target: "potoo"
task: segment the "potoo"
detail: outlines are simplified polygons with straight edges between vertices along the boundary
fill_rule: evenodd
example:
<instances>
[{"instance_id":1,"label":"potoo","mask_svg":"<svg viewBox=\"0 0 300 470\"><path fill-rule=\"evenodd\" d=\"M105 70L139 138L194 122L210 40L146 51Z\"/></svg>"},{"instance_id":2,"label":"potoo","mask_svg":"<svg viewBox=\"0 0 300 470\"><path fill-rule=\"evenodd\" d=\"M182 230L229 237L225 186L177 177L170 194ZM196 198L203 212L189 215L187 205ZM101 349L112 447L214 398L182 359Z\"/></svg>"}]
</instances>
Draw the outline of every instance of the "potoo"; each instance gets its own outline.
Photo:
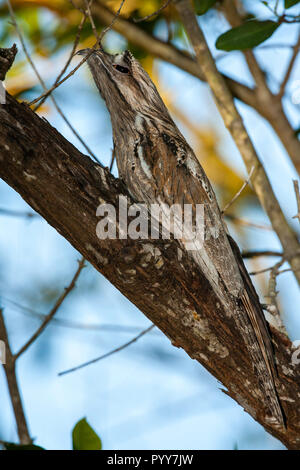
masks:
<instances>
[{"instance_id":1,"label":"potoo","mask_svg":"<svg viewBox=\"0 0 300 470\"><path fill-rule=\"evenodd\" d=\"M275 385L276 371L268 329L258 297L245 267L239 250L236 244L227 232L213 189L199 161L172 119L155 86L139 62L127 51L121 54L111 55L101 50L93 51L86 49L78 52L82 55L90 54L87 61L97 87L106 104L110 114L113 132L114 148L119 173L134 201L138 203L157 204L162 207L178 204L183 208L186 203L195 208L201 203L205 208L205 226L216 230L218 236L193 240L194 246L188 248L188 252L208 281L212 289L219 299L224 303L224 288L236 307L232 313L234 319L249 352L265 404L266 416L274 423L280 426L285 424ZM183 250L187 250L187 241L183 238L179 242Z\"/></svg>"}]
</instances>

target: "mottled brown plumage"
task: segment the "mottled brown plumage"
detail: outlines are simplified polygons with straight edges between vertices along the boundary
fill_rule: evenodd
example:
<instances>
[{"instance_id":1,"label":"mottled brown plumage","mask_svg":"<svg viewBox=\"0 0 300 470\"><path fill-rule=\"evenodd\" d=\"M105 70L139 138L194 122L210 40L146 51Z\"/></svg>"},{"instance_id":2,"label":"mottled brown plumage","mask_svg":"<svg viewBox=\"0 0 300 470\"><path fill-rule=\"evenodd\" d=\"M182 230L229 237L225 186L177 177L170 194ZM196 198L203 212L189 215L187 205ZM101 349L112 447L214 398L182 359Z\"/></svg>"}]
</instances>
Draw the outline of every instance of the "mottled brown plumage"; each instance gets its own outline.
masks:
<instances>
[{"instance_id":1,"label":"mottled brown plumage","mask_svg":"<svg viewBox=\"0 0 300 470\"><path fill-rule=\"evenodd\" d=\"M108 54L103 51L98 51L91 54L88 61L94 80L105 102L110 113L113 131L114 147L120 177L125 183L131 195L136 202L166 204L170 206L174 204L192 204L194 208L199 204L205 204L205 229L207 235L203 243L196 240L193 249L189 252L209 281L212 288L219 297L224 303L224 288L236 306L233 315L251 356L266 403L266 413L273 422L283 426L283 417L276 390L274 380L276 373L268 330L258 298L245 267L237 245L227 233L212 187L193 151L184 138L170 116L155 86L140 64L129 51L115 55ZM180 240L181 248L186 249L186 240ZM80 52L84 56L90 50L86 49Z\"/></svg>"}]
</instances>

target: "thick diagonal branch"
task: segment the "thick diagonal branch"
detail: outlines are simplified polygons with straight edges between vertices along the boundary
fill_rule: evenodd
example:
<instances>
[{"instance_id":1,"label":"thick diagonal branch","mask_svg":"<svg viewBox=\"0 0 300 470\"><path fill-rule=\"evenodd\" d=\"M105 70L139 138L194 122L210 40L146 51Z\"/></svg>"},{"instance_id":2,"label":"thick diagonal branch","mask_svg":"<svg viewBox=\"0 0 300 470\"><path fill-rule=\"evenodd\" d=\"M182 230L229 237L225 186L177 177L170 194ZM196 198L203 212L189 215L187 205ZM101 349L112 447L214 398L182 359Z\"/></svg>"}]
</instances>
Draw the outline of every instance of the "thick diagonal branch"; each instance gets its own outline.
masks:
<instances>
[{"instance_id":1,"label":"thick diagonal branch","mask_svg":"<svg viewBox=\"0 0 300 470\"><path fill-rule=\"evenodd\" d=\"M299 367L291 363L293 348L288 338L272 327L271 334L274 346L274 353L279 373L277 389L287 421L287 428L279 430L265 419L262 396L249 352L232 314L234 306L224 289L224 297L227 303L220 305L205 276L194 264L188 254L179 249L176 240L98 239L96 232L98 220L96 214L97 206L104 202L112 205L118 214L119 196L127 197L130 204L131 199L121 181L116 179L106 170L81 153L44 120L40 119L27 105L18 103L8 95L6 105L0 106L0 176L12 187L41 215L134 304L159 328L167 335L175 346L183 348L188 354L206 367L227 388L226 392L271 433L280 439L290 448L300 448L300 410L298 405L300 389Z\"/></svg>"}]
</instances>

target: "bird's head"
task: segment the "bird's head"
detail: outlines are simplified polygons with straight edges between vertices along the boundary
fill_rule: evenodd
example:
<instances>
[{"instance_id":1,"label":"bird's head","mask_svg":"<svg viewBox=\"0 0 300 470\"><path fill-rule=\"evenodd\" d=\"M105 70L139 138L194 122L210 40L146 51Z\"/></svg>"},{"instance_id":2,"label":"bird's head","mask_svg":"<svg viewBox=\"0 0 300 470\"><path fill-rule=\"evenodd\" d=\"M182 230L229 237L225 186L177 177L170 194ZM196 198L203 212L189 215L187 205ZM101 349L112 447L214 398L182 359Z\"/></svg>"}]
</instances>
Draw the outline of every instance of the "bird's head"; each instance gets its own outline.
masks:
<instances>
[{"instance_id":1,"label":"bird's head","mask_svg":"<svg viewBox=\"0 0 300 470\"><path fill-rule=\"evenodd\" d=\"M154 84L147 73L140 64L128 50L122 53L113 55L107 53L102 50L83 49L77 53L83 56L89 55L87 62L91 71L94 80L109 110L112 117L117 114L122 114L151 113L151 111L160 109L163 113L167 111Z\"/></svg>"}]
</instances>

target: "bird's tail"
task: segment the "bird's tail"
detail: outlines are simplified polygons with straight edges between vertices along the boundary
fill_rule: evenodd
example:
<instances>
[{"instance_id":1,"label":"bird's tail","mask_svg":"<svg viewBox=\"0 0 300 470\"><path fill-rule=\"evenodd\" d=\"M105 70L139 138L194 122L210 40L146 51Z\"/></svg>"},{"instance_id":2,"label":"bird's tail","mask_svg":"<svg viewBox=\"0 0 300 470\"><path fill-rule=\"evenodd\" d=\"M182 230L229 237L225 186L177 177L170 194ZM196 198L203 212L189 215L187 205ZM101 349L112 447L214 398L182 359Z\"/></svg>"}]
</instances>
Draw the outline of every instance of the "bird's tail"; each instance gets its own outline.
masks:
<instances>
[{"instance_id":1,"label":"bird's tail","mask_svg":"<svg viewBox=\"0 0 300 470\"><path fill-rule=\"evenodd\" d=\"M285 422L275 384L275 380L277 372L274 360L273 350L267 324L258 297L245 266L240 252L234 240L228 235L230 244L236 259L245 288L241 295L240 300L244 308L239 317L240 327L245 329L244 339L249 341L249 350L253 360L254 367L257 373L259 385L266 399L267 421L271 424L281 426L285 426ZM252 326L252 330L249 329L249 319Z\"/></svg>"}]
</instances>

